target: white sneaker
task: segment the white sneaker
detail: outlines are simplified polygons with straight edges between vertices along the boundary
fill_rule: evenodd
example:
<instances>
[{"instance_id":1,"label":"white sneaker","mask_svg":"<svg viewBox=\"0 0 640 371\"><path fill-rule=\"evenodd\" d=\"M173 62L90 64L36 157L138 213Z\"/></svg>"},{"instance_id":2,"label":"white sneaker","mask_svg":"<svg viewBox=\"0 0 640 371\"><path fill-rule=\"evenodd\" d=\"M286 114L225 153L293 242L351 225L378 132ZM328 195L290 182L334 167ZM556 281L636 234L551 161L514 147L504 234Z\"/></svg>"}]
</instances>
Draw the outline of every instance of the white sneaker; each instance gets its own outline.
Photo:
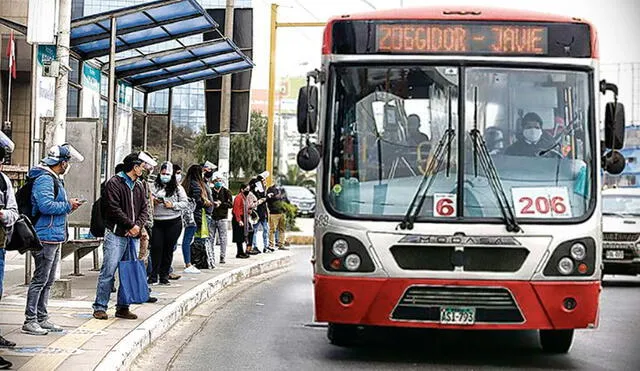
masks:
<instances>
[{"instance_id":1,"label":"white sneaker","mask_svg":"<svg viewBox=\"0 0 640 371\"><path fill-rule=\"evenodd\" d=\"M201 272L200 270L195 267L195 266L192 265L182 271L187 274L200 274Z\"/></svg>"}]
</instances>

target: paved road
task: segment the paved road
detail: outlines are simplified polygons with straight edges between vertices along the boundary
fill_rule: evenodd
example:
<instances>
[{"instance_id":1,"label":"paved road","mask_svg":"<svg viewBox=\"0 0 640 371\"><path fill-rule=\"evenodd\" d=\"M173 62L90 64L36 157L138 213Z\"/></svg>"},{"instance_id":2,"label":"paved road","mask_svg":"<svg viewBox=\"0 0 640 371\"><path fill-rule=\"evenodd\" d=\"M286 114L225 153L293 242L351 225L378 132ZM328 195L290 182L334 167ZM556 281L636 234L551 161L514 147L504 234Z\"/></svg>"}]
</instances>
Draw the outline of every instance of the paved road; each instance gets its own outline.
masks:
<instances>
[{"instance_id":1,"label":"paved road","mask_svg":"<svg viewBox=\"0 0 640 371\"><path fill-rule=\"evenodd\" d=\"M374 340L362 347L347 349L333 346L328 343L325 329L310 326L313 306L311 278L310 249L301 249L296 252L294 267L286 273L236 292L224 306L220 302L210 318L197 327L199 332L192 329L175 330L168 341L178 350L177 344L189 338L176 354L168 367L178 370L239 370L244 369L277 370L281 369L306 370L349 369L433 369L450 370L457 369L492 370L500 369L640 370L640 279L620 277L607 278L602 298L601 324L598 330L577 332L570 355L546 355L539 351L536 332L478 332L398 331L374 334ZM167 352L166 342L162 349L152 349L150 355L153 359L153 352Z\"/></svg>"}]
</instances>

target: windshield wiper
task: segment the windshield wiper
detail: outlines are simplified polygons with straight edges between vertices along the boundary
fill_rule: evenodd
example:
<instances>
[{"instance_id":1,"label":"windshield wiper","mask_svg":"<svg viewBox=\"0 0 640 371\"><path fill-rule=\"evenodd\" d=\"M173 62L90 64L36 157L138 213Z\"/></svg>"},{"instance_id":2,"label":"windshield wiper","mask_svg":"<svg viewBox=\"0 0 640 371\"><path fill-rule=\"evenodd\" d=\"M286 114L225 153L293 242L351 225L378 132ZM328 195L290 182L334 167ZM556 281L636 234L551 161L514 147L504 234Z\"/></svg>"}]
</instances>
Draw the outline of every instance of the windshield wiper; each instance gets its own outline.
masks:
<instances>
[{"instance_id":1,"label":"windshield wiper","mask_svg":"<svg viewBox=\"0 0 640 371\"><path fill-rule=\"evenodd\" d=\"M407 229L409 230L413 229L415 221L426 199L428 192L435 180L435 172L438 165L446 153L447 159L446 176L448 177L450 172L451 158L451 144L455 136L455 131L453 128L452 105L452 87L449 87L448 104L449 109L448 120L448 128L438 143L434 153L427 165L423 178L418 186L404 217L402 222L396 227L403 230Z\"/></svg>"},{"instance_id":2,"label":"windshield wiper","mask_svg":"<svg viewBox=\"0 0 640 371\"><path fill-rule=\"evenodd\" d=\"M486 146L486 144L480 132L477 127L477 110L478 86L474 87L474 127L469 134L472 139L474 151L474 162L478 161L486 175L491 189L499 205L508 232L518 232L522 230L518 223L513 209L509 201L492 158ZM475 174L477 177L477 168Z\"/></svg>"},{"instance_id":3,"label":"windshield wiper","mask_svg":"<svg viewBox=\"0 0 640 371\"><path fill-rule=\"evenodd\" d=\"M606 216L614 216L618 217L623 218L626 216L620 213L612 212L603 212L603 215Z\"/></svg>"}]
</instances>

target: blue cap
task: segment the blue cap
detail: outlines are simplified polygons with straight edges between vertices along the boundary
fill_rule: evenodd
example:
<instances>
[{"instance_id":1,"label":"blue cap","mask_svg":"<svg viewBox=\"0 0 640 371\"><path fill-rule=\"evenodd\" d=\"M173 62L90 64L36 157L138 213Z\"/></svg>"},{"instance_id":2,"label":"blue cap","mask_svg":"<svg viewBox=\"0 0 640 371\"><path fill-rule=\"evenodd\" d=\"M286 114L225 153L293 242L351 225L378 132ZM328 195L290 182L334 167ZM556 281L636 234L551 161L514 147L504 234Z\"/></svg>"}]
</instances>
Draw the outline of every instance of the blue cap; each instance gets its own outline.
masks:
<instances>
[{"instance_id":1,"label":"blue cap","mask_svg":"<svg viewBox=\"0 0 640 371\"><path fill-rule=\"evenodd\" d=\"M68 161L72 158L71 152L68 146L62 145L58 145L51 147L46 157L41 162L48 166L53 166L58 164L64 161Z\"/></svg>"}]
</instances>

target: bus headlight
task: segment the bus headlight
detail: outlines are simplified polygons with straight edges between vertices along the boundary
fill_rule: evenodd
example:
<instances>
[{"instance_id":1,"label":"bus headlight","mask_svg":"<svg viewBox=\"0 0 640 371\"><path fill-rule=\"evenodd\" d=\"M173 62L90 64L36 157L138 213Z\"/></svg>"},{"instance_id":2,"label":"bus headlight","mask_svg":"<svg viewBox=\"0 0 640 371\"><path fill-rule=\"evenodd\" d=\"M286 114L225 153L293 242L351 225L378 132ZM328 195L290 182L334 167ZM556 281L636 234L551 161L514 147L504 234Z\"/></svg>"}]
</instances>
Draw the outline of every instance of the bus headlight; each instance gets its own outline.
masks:
<instances>
[{"instance_id":1,"label":"bus headlight","mask_svg":"<svg viewBox=\"0 0 640 371\"><path fill-rule=\"evenodd\" d=\"M578 261L582 261L586 256L586 247L581 243L576 243L571 246L570 253L572 258Z\"/></svg>"},{"instance_id":2,"label":"bus headlight","mask_svg":"<svg viewBox=\"0 0 640 371\"><path fill-rule=\"evenodd\" d=\"M558 266L558 270L561 274L566 275L568 275L572 273L574 268L574 263L572 259L568 257L564 257L559 261Z\"/></svg>"},{"instance_id":3,"label":"bus headlight","mask_svg":"<svg viewBox=\"0 0 640 371\"><path fill-rule=\"evenodd\" d=\"M345 267L350 271L355 271L360 267L361 261L360 257L358 255L354 254L349 254L345 259Z\"/></svg>"},{"instance_id":4,"label":"bus headlight","mask_svg":"<svg viewBox=\"0 0 640 371\"><path fill-rule=\"evenodd\" d=\"M347 252L349 247L347 241L343 239L338 239L333 243L332 248L332 253L337 257L343 257Z\"/></svg>"}]
</instances>

